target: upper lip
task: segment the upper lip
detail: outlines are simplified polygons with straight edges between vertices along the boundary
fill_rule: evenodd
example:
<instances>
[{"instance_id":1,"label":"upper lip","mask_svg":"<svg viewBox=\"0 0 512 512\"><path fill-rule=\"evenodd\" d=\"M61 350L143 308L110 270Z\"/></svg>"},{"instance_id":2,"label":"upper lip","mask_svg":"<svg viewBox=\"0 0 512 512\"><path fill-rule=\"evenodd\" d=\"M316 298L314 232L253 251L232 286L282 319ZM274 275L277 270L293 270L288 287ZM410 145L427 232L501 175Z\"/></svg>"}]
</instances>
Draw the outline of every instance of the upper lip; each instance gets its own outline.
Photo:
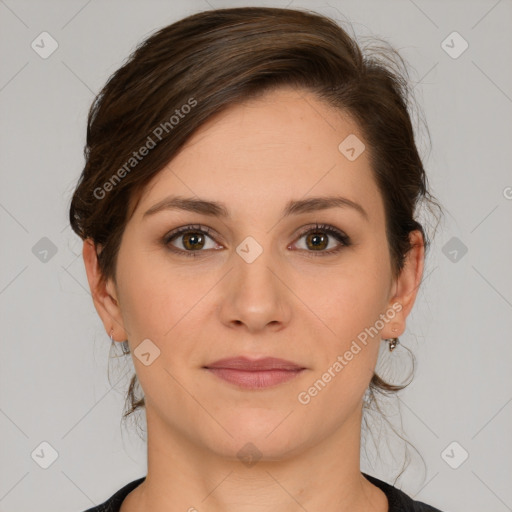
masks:
<instances>
[{"instance_id":1,"label":"upper lip","mask_svg":"<svg viewBox=\"0 0 512 512\"><path fill-rule=\"evenodd\" d=\"M272 357L268 357L256 359L250 359L246 357L240 356L239 357L227 358L216 361L205 366L205 368L216 368L233 369L251 371L280 370L297 370L304 369L304 367L290 361Z\"/></svg>"}]
</instances>

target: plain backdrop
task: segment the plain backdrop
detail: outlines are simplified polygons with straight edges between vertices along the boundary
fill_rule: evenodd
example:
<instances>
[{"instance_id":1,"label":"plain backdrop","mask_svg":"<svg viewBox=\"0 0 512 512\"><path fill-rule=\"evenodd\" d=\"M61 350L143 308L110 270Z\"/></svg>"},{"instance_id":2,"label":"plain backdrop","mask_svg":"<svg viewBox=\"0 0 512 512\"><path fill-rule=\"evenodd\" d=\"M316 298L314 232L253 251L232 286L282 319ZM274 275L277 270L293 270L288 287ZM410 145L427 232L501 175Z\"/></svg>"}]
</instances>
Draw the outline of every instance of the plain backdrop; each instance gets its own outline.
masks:
<instances>
[{"instance_id":1,"label":"plain backdrop","mask_svg":"<svg viewBox=\"0 0 512 512\"><path fill-rule=\"evenodd\" d=\"M68 225L69 200L82 168L87 111L96 93L141 40L158 29L192 13L212 8L251 5L308 8L329 15L343 25L349 21L359 38L374 35L385 38L408 60L414 90L431 134L431 150L424 130L417 133L433 192L445 207L445 221L439 226L427 259L423 284L401 342L417 356L415 381L389 406L389 416L421 455L409 447L410 462L396 484L411 496L449 512L512 511L512 336L512 71L509 58L512 48L512 4L511 0L276 1L260 2L200 0L182 1L85 0L61 1L0 0L0 204L1 254L0 277L1 348L0 367L0 512L78 512L104 501L125 484L146 474L145 444L133 427L122 428L120 422L128 380L132 372L132 361L111 364L111 382L107 375L110 341L94 309L81 256L82 243ZM404 442L377 421L373 431L376 447L367 438L368 454L362 456L362 470L392 483L405 461ZM385 363L398 364L396 375L406 375L410 361L401 345ZM43 59L42 37L46 52L58 45L52 54Z\"/></svg>"}]
</instances>

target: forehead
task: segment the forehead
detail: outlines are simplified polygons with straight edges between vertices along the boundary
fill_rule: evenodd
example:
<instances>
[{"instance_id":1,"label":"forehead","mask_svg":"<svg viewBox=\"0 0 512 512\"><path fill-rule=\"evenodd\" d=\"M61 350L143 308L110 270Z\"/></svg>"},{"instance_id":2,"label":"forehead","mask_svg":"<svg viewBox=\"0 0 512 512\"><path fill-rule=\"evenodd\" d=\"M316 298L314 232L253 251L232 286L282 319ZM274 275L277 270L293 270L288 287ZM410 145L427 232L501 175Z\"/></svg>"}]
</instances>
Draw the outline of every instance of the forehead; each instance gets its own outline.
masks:
<instances>
[{"instance_id":1,"label":"forehead","mask_svg":"<svg viewBox=\"0 0 512 512\"><path fill-rule=\"evenodd\" d=\"M339 194L364 204L369 214L378 215L381 200L371 171L368 152L364 149L355 160L346 157L344 140L361 145L355 148L360 151L365 141L358 125L349 115L324 103L310 92L288 88L280 88L241 103L230 106L201 125L168 165L148 182L137 208L138 215L170 193L214 199L231 205L235 214L251 207L256 211L273 204L312 195Z\"/></svg>"}]
</instances>

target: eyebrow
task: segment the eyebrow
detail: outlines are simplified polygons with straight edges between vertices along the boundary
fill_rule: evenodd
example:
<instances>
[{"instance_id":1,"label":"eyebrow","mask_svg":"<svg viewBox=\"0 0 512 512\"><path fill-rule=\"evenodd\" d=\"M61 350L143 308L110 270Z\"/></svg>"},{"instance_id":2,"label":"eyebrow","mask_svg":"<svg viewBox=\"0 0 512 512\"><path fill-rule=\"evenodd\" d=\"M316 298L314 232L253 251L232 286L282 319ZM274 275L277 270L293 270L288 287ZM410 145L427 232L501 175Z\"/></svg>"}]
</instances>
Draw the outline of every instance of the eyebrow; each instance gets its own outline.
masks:
<instances>
[{"instance_id":1,"label":"eyebrow","mask_svg":"<svg viewBox=\"0 0 512 512\"><path fill-rule=\"evenodd\" d=\"M232 219L225 204L216 201L212 201L195 197L169 196L160 201L147 210L143 215L143 219L162 211L171 210L182 210L225 219ZM356 211L367 221L369 221L369 217L365 209L359 204L347 198L339 196L320 196L297 200L292 200L287 203L283 211L283 217L333 208L350 208Z\"/></svg>"}]
</instances>

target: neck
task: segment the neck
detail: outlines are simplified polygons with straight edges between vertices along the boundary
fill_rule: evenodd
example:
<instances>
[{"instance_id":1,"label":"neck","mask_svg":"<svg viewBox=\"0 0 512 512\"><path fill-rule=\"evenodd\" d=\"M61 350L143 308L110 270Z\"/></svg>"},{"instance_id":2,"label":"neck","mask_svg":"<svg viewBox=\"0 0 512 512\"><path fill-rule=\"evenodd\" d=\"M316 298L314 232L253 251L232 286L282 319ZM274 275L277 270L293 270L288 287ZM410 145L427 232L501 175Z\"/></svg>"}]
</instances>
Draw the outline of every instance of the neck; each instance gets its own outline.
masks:
<instances>
[{"instance_id":1,"label":"neck","mask_svg":"<svg viewBox=\"0 0 512 512\"><path fill-rule=\"evenodd\" d=\"M148 440L148 470L146 479L123 502L121 512L129 512L133 510L209 512L248 512L278 510L282 512L302 512L306 510L320 510L328 512L388 511L387 500L383 492L368 481L360 472L360 440L361 408L354 412L338 431L326 434L320 443L290 450L286 454L272 457L270 444L253 453L254 457L250 462L251 445L241 443L249 457L242 462L238 457L223 456L191 441L187 434L172 430L151 410L147 408Z\"/></svg>"}]
</instances>

